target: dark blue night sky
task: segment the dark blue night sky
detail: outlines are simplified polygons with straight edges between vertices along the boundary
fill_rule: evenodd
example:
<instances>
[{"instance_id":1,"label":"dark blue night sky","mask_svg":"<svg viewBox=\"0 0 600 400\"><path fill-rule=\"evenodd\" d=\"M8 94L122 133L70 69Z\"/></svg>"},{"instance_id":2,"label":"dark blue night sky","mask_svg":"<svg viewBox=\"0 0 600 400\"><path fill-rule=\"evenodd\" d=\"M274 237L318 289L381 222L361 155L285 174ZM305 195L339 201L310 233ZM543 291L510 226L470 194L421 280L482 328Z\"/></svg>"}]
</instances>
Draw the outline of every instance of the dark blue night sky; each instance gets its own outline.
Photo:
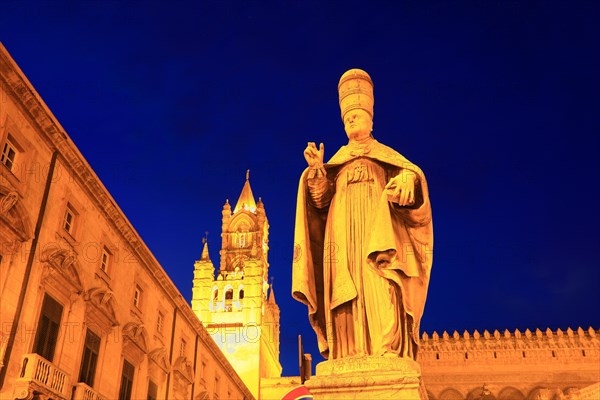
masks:
<instances>
[{"instance_id":1,"label":"dark blue night sky","mask_svg":"<svg viewBox=\"0 0 600 400\"><path fill-rule=\"evenodd\" d=\"M281 311L282 362L286 376L297 374L296 336L302 333L306 349L317 360L316 340L308 323L305 307L290 298L295 203L298 180L305 164L302 153L308 141L325 142L326 159L347 141L337 105L337 81L346 69L361 68L369 72L375 83L375 137L423 168L428 179L434 217L435 247L431 285L421 330L471 330L600 327L600 7L598 2L504 1L455 2L221 1L146 3L148 2L3 2L0 6L0 38L188 301L194 261L200 257L202 236L208 231L213 262L218 260L221 208L226 198L236 202L249 167L254 194L263 198L270 223L270 270Z\"/></svg>"}]
</instances>

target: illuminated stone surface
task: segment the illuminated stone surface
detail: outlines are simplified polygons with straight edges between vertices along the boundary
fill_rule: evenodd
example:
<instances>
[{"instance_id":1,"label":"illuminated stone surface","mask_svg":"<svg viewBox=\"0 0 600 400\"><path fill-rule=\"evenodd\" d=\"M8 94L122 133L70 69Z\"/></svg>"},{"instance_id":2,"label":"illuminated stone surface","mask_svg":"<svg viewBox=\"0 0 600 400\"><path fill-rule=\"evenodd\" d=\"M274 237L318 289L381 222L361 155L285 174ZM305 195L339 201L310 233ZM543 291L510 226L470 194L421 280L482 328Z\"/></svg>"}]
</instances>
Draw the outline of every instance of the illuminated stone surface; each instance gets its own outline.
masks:
<instances>
[{"instance_id":1,"label":"illuminated stone surface","mask_svg":"<svg viewBox=\"0 0 600 400\"><path fill-rule=\"evenodd\" d=\"M269 225L262 200L255 201L250 185L249 172L233 212L227 200L222 209L222 224L221 263L216 280L214 275L215 269L209 257L208 246L206 242L201 259L195 263L192 296L192 308L256 398L260 398L260 379L268 377L280 377L282 369L279 360L279 309L276 303L273 289L268 283L268 245Z\"/></svg>"},{"instance_id":2,"label":"illuminated stone surface","mask_svg":"<svg viewBox=\"0 0 600 400\"><path fill-rule=\"evenodd\" d=\"M549 399L562 399L568 393L583 389L600 382L600 332L591 328L585 330L580 328L574 331L570 329L553 331L549 330L504 331L463 333L423 334L421 341L421 347L418 359L421 366L429 397L438 400L451 399L458 393L462 399L475 399L480 394L484 384L494 399L536 399L540 393L551 393Z\"/></svg>"},{"instance_id":3,"label":"illuminated stone surface","mask_svg":"<svg viewBox=\"0 0 600 400\"><path fill-rule=\"evenodd\" d=\"M418 398L419 377L418 366L409 372L381 367L371 371L369 379L382 382L377 389L367 384L361 372L370 365L377 367L385 357L403 358L414 362L418 347L419 327L424 308L432 263L433 239L431 208L426 180L422 170L392 149L373 139L373 85L368 73L355 68L343 74L338 85L341 113L349 143L338 150L328 162L324 163L324 147L309 143L304 152L308 167L302 175L298 191L292 290L294 298L307 305L311 324L316 332L321 355L333 361L349 358L344 367L354 372L338 384L350 385L353 390L338 393L330 384L336 375L320 376L327 368L317 366L317 376L311 383L316 391L322 390L322 396L347 396L359 390L362 384L368 392L359 396L375 397ZM393 376L410 382L395 385ZM357 362L355 357L369 362Z\"/></svg>"},{"instance_id":4,"label":"illuminated stone surface","mask_svg":"<svg viewBox=\"0 0 600 400\"><path fill-rule=\"evenodd\" d=\"M409 358L368 356L348 357L326 361L318 364L316 368L316 376L308 380L305 384L317 399L401 399L412 400L421 398L419 391L420 385L420 369L418 364L413 360Z\"/></svg>"},{"instance_id":5,"label":"illuminated stone surface","mask_svg":"<svg viewBox=\"0 0 600 400\"><path fill-rule=\"evenodd\" d=\"M481 398L503 400L526 400L600 399L600 331L591 328L578 330L554 331L548 330L520 331L469 332L449 334L445 332L440 336L435 332L431 335L423 334L418 359L429 400L473 400ZM286 391L299 384L299 377L285 377L278 379L263 380L263 399L279 399ZM364 376L371 376L372 371L364 371ZM317 366L317 379L321 372ZM306 386L315 387L311 381ZM330 398L318 395L314 398ZM367 368L361 363L359 368ZM401 380L401 374L396 375Z\"/></svg>"},{"instance_id":6,"label":"illuminated stone surface","mask_svg":"<svg viewBox=\"0 0 600 400\"><path fill-rule=\"evenodd\" d=\"M149 380L157 385L158 398L180 399L251 398L251 393L189 307L68 136L4 48L0 45L0 147L10 134L19 147L13 170L0 163L0 322L3 327L0 338L0 373L5 375L0 390L1 399L26 398L34 394L56 398L108 400L118 398L123 359L131 360L135 368L131 398L147 398ZM600 400L600 331L591 328L560 331L544 330L432 334L421 337L418 359L430 399L549 399ZM397 375L389 367L377 377L368 379L372 374L339 373L353 368L368 369L368 365L360 360L355 367L329 368L329 378L326 364L317 366L317 374L308 385L320 399L334 398L345 391L357 398L371 398L361 387L375 388L375 384ZM63 306L62 319L63 332L58 339L52 363L33 351L44 294L54 297ZM78 381L87 327L100 335L101 343L94 383L90 386ZM291 388L300 385L299 377L277 377L277 355L270 357L271 377L260 377L260 399L278 399ZM58 154L46 209L33 256L27 291L21 292L54 148ZM234 266L230 279L214 280L208 249L206 245L194 271L194 277L211 281L210 287L236 283ZM65 232L63 225L67 203L77 210L72 233ZM248 264L259 277L261 302L265 292L264 267ZM113 253L106 272L102 269L101 250L105 246ZM251 202L243 200L240 209L258 213L260 200L253 211ZM136 284L143 289L139 306L133 306ZM269 297L265 305L273 311L272 321L276 321L274 299ZM20 317L15 316L22 292L24 296ZM12 325L17 327L15 339L11 342L9 335ZM164 316L159 329L158 318L159 311ZM402 375L411 375L408 371L400 369ZM402 393L391 392L397 399Z\"/></svg>"},{"instance_id":7,"label":"illuminated stone surface","mask_svg":"<svg viewBox=\"0 0 600 400\"><path fill-rule=\"evenodd\" d=\"M0 44L0 148L9 140L17 149L13 165L0 163L0 325L2 329L0 339L0 399L30 398L108 400L119 398L122 378L127 371L125 360L132 366L131 399L146 399L153 390L160 399L253 398L250 392L132 226L95 173L4 48ZM96 354L95 370L85 369L93 379L86 384L82 372L85 350L86 342ZM86 341L88 331L94 334Z\"/></svg>"}]
</instances>

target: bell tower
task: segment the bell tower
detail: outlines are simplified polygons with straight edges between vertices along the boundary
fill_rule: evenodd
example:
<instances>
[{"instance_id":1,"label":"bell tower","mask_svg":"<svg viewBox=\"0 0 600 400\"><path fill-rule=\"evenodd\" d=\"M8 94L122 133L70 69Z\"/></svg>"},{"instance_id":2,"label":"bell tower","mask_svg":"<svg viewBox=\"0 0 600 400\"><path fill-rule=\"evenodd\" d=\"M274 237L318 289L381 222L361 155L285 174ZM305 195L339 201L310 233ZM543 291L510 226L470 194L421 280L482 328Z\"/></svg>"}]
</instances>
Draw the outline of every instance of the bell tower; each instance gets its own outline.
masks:
<instances>
[{"instance_id":1,"label":"bell tower","mask_svg":"<svg viewBox=\"0 0 600 400\"><path fill-rule=\"evenodd\" d=\"M255 397L260 398L260 379L264 377L280 377L282 369L279 360L279 309L276 303L272 286L268 282L268 243L269 225L262 200L255 201L249 181L249 170L238 200L233 210L227 199L222 210L222 235L219 270L215 278L215 269L208 252L208 244L205 240L201 257L194 265L192 308Z\"/></svg>"}]
</instances>

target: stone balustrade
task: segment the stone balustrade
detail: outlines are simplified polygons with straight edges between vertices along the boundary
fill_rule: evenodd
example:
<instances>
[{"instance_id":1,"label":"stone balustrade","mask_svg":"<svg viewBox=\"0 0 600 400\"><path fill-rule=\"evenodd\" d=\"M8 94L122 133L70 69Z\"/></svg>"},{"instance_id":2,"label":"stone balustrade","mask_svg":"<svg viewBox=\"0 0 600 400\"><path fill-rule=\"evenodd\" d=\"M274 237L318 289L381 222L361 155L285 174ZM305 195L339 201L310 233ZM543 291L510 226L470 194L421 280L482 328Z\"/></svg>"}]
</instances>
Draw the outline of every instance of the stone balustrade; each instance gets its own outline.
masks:
<instances>
[{"instance_id":1,"label":"stone balustrade","mask_svg":"<svg viewBox=\"0 0 600 400\"><path fill-rule=\"evenodd\" d=\"M37 354L33 353L23 355L20 374L15 383L15 394L17 398L26 398L34 392L44 393L47 397L51 398L66 399L70 397L71 390L70 381L70 375L60 369L51 362Z\"/></svg>"},{"instance_id":2,"label":"stone balustrade","mask_svg":"<svg viewBox=\"0 0 600 400\"><path fill-rule=\"evenodd\" d=\"M97 392L85 383L80 382L75 385L75 389L72 400L106 400L106 398Z\"/></svg>"},{"instance_id":3,"label":"stone balustrade","mask_svg":"<svg viewBox=\"0 0 600 400\"><path fill-rule=\"evenodd\" d=\"M581 389L576 400L595 400L600 399L600 382L598 383L597 383Z\"/></svg>"}]
</instances>

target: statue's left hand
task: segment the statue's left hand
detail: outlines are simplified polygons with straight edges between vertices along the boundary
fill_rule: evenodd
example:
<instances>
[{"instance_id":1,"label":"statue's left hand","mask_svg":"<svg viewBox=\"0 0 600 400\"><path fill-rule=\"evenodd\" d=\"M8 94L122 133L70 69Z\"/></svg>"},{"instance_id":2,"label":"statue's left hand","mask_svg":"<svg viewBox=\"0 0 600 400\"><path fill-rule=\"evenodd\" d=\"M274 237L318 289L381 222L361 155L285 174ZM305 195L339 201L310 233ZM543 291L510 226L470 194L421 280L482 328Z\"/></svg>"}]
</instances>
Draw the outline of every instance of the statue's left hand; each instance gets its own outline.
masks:
<instances>
[{"instance_id":1,"label":"statue's left hand","mask_svg":"<svg viewBox=\"0 0 600 400\"><path fill-rule=\"evenodd\" d=\"M415 184L418 176L413 172L407 169L403 169L400 173L391 179L385 187L385 190L396 200L393 200L401 206L410 206L415 204Z\"/></svg>"}]
</instances>

